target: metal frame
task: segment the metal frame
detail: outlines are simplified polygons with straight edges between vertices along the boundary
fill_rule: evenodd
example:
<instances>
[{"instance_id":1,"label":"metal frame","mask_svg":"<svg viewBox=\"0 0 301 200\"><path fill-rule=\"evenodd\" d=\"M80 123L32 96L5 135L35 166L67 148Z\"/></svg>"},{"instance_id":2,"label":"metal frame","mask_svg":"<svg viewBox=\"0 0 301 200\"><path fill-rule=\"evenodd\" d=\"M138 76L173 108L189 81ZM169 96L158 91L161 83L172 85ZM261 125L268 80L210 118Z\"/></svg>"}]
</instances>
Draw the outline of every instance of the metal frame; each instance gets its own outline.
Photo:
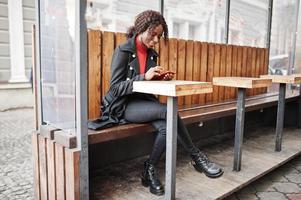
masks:
<instances>
[{"instance_id":1,"label":"metal frame","mask_svg":"<svg viewBox=\"0 0 301 200\"><path fill-rule=\"evenodd\" d=\"M272 20L272 16L273 12L272 14L273 8L273 0L269 0L268 12L267 27L267 31L266 46L269 50L270 52L270 44L271 36Z\"/></svg>"},{"instance_id":2,"label":"metal frame","mask_svg":"<svg viewBox=\"0 0 301 200\"><path fill-rule=\"evenodd\" d=\"M166 165L165 186L165 199L168 200L175 199L176 177L176 170L177 138L177 124L178 124L177 120L178 112L177 97L167 97L167 122L166 151Z\"/></svg>"},{"instance_id":3,"label":"metal frame","mask_svg":"<svg viewBox=\"0 0 301 200\"><path fill-rule=\"evenodd\" d=\"M36 16L36 34L35 32L36 38L36 44L35 49L36 49L35 53L36 53L35 59L36 65L36 87L37 103L36 101L37 107L37 123L38 131L40 128L40 124L41 126L43 121L42 108L42 99L41 80L41 66L40 61L41 63L40 56L40 49L41 51L40 44L40 0L35 0Z\"/></svg>"},{"instance_id":4,"label":"metal frame","mask_svg":"<svg viewBox=\"0 0 301 200\"><path fill-rule=\"evenodd\" d=\"M226 0L226 8L225 23L225 31L224 40L225 44L228 44L229 40L228 42L229 38L229 24L230 12L230 8L231 0Z\"/></svg>"},{"instance_id":5,"label":"metal frame","mask_svg":"<svg viewBox=\"0 0 301 200\"><path fill-rule=\"evenodd\" d=\"M87 28L85 18L86 5L86 1L80 0L75 0L75 15L76 19L75 24L75 49L76 63L75 61L76 69L76 128L77 146L80 150L80 195L81 199L89 200L89 168L88 145L88 141L87 118Z\"/></svg>"},{"instance_id":6,"label":"metal frame","mask_svg":"<svg viewBox=\"0 0 301 200\"><path fill-rule=\"evenodd\" d=\"M297 34L298 28L298 22L299 12L300 0L297 0L297 3L295 15L296 15L295 18L295 23L293 39L292 53L290 55L289 66L288 70L288 74L293 74L294 70L295 59L296 49Z\"/></svg>"},{"instance_id":7,"label":"metal frame","mask_svg":"<svg viewBox=\"0 0 301 200\"><path fill-rule=\"evenodd\" d=\"M89 200L89 181L88 148L88 142L87 119L87 62L87 48L86 50L87 42L87 31L85 18L86 2L87 1L77 0L75 2L75 15L76 19L75 26L75 38L76 72L75 77L76 75L76 127L77 147L81 150L80 155L80 199ZM36 0L35 5L37 9L36 16L36 59L37 79L38 111L38 122L41 126L43 122L42 107L42 101L41 78L41 63L40 50L41 52L40 43L40 1Z\"/></svg>"},{"instance_id":8,"label":"metal frame","mask_svg":"<svg viewBox=\"0 0 301 200\"><path fill-rule=\"evenodd\" d=\"M164 0L159 0L159 7L161 15L164 16Z\"/></svg>"},{"instance_id":9,"label":"metal frame","mask_svg":"<svg viewBox=\"0 0 301 200\"><path fill-rule=\"evenodd\" d=\"M277 117L276 132L275 150L276 151L278 152L281 151L282 138L283 132L284 117L285 107L285 102L286 88L286 84L284 83L280 83L279 88L279 96L277 113Z\"/></svg>"},{"instance_id":10,"label":"metal frame","mask_svg":"<svg viewBox=\"0 0 301 200\"><path fill-rule=\"evenodd\" d=\"M298 119L297 117L298 121L297 124L298 128L301 128L301 83L299 86L299 93L298 108Z\"/></svg>"},{"instance_id":11,"label":"metal frame","mask_svg":"<svg viewBox=\"0 0 301 200\"><path fill-rule=\"evenodd\" d=\"M244 129L245 111L245 103L246 89L244 88L238 88L237 99L236 121L235 130L235 135L234 154L234 161L233 170L236 171L240 171L241 169L242 146L243 140Z\"/></svg>"}]
</instances>

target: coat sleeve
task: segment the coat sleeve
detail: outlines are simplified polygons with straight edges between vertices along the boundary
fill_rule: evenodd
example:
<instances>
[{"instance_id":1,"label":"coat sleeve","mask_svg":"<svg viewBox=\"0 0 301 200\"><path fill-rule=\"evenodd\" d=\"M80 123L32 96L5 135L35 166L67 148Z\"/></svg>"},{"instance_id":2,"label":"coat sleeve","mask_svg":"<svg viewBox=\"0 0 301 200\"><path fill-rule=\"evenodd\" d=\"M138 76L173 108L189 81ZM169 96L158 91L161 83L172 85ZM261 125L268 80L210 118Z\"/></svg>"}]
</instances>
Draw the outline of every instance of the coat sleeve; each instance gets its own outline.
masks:
<instances>
[{"instance_id":1,"label":"coat sleeve","mask_svg":"<svg viewBox=\"0 0 301 200\"><path fill-rule=\"evenodd\" d=\"M141 81L145 80L144 78L144 74L137 75L132 78L128 80L127 79L127 74L129 58L129 54L127 52L121 51L119 47L118 47L115 51L112 58L111 70L110 89L113 95L117 97L132 94L133 92L133 81Z\"/></svg>"}]
</instances>

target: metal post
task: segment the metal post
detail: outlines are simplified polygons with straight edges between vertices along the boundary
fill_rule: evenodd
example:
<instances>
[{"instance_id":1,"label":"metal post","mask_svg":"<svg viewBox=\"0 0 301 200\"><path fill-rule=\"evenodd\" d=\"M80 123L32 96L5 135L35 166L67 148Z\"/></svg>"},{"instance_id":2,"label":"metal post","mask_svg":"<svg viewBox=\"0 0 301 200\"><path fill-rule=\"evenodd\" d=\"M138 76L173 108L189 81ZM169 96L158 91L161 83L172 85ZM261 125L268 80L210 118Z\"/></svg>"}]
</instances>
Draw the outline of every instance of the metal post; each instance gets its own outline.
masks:
<instances>
[{"instance_id":1,"label":"metal post","mask_svg":"<svg viewBox=\"0 0 301 200\"><path fill-rule=\"evenodd\" d=\"M301 83L299 86L299 95L298 108L299 108L298 111L299 109L298 114L298 120L297 124L298 128L301 128Z\"/></svg>"},{"instance_id":2,"label":"metal post","mask_svg":"<svg viewBox=\"0 0 301 200\"><path fill-rule=\"evenodd\" d=\"M297 37L298 25L299 9L300 0L297 0L296 2L297 6L296 4L295 17L295 23L293 39L292 44L292 50L290 56L288 72L288 74L292 74L293 72L295 61L296 45Z\"/></svg>"},{"instance_id":3,"label":"metal post","mask_svg":"<svg viewBox=\"0 0 301 200\"><path fill-rule=\"evenodd\" d=\"M267 35L266 42L266 46L270 51L270 44L271 36L272 20L273 3L273 0L269 0L268 11L267 27Z\"/></svg>"},{"instance_id":4,"label":"metal post","mask_svg":"<svg viewBox=\"0 0 301 200\"><path fill-rule=\"evenodd\" d=\"M279 98L278 105L277 116L276 133L275 150L276 151L281 151L282 138L283 126L284 121L285 103L286 85L285 83L280 83L279 90Z\"/></svg>"},{"instance_id":5,"label":"metal post","mask_svg":"<svg viewBox=\"0 0 301 200\"><path fill-rule=\"evenodd\" d=\"M168 97L167 102L167 126L166 147L166 162L165 191L165 198L166 200L170 200L175 199L176 174L176 160L177 138L177 115L178 111L177 104L177 97Z\"/></svg>"},{"instance_id":6,"label":"metal post","mask_svg":"<svg viewBox=\"0 0 301 200\"><path fill-rule=\"evenodd\" d=\"M159 7L161 15L164 16L164 0L160 0L159 3Z\"/></svg>"},{"instance_id":7,"label":"metal post","mask_svg":"<svg viewBox=\"0 0 301 200\"><path fill-rule=\"evenodd\" d=\"M228 44L229 40L228 42L229 38L229 26L230 10L230 0L226 0L226 6L225 21L225 31L224 40L225 44Z\"/></svg>"},{"instance_id":8,"label":"metal post","mask_svg":"<svg viewBox=\"0 0 301 200\"><path fill-rule=\"evenodd\" d=\"M75 38L76 72L76 126L77 144L80 151L80 199L89 200L89 173L88 142L87 119L87 30L85 18L86 2L87 1L77 0L75 2L75 15L76 19L75 24Z\"/></svg>"},{"instance_id":9,"label":"metal post","mask_svg":"<svg viewBox=\"0 0 301 200\"><path fill-rule=\"evenodd\" d=\"M36 49L35 54L35 65L36 63L35 70L36 74L35 75L36 79L36 83L37 107L37 124L38 130L41 124L42 126L43 119L42 112L43 114L42 107L42 99L41 80L41 68L40 61L41 61L40 57L41 53L40 42L40 0L36 0L35 2L36 14L36 30L35 28L36 33L35 49Z\"/></svg>"},{"instance_id":10,"label":"metal post","mask_svg":"<svg viewBox=\"0 0 301 200\"><path fill-rule=\"evenodd\" d=\"M243 137L244 129L245 109L245 101L246 89L244 88L238 88L237 107L236 116L235 135L234 155L234 163L233 170L236 171L240 171L241 169L241 165L242 149Z\"/></svg>"}]
</instances>

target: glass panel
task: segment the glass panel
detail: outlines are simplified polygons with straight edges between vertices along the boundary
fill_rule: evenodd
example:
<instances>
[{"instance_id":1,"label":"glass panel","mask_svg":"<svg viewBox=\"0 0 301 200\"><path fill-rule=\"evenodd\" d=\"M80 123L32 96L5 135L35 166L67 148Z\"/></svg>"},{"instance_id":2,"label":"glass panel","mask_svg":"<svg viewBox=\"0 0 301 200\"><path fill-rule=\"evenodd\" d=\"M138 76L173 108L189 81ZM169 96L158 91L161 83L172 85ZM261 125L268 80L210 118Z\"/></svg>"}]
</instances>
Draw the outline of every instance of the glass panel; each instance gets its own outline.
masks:
<instances>
[{"instance_id":1,"label":"glass panel","mask_svg":"<svg viewBox=\"0 0 301 200\"><path fill-rule=\"evenodd\" d=\"M300 2L299 9L298 26L298 30L296 31L298 31L296 43L296 50L295 63L294 61L295 65L294 72L297 73L301 73L301 4Z\"/></svg>"},{"instance_id":2,"label":"glass panel","mask_svg":"<svg viewBox=\"0 0 301 200\"><path fill-rule=\"evenodd\" d=\"M138 0L140 1L132 0L87 0L87 9L86 13L87 25L88 28L98 29L107 31L118 32L126 32L128 27L132 26L136 15L141 12L149 9L159 11L159 0L154 1L144 0Z\"/></svg>"},{"instance_id":3,"label":"glass panel","mask_svg":"<svg viewBox=\"0 0 301 200\"><path fill-rule=\"evenodd\" d=\"M251 0L253 1L245 0L231 0L230 8L229 31L229 43L231 44L247 46L264 47L266 46L267 25L268 11L268 0Z\"/></svg>"},{"instance_id":4,"label":"glass panel","mask_svg":"<svg viewBox=\"0 0 301 200\"><path fill-rule=\"evenodd\" d=\"M289 66L290 55L293 48L293 38L295 26L296 0L288 0L284 1L280 0L273 0L273 11L272 24L271 37L270 54L269 73L274 74L287 74Z\"/></svg>"},{"instance_id":5,"label":"glass panel","mask_svg":"<svg viewBox=\"0 0 301 200\"><path fill-rule=\"evenodd\" d=\"M41 71L42 93L43 121L62 129L69 129L73 130L75 127L75 49L74 45L75 29L75 3L71 0L44 0L40 2L40 13L41 55Z\"/></svg>"},{"instance_id":6,"label":"glass panel","mask_svg":"<svg viewBox=\"0 0 301 200\"><path fill-rule=\"evenodd\" d=\"M172 38L189 39L193 40L214 42L221 43L224 41L224 33L226 4L226 0L164 0L164 15L168 25L169 31L169 36Z\"/></svg>"}]
</instances>

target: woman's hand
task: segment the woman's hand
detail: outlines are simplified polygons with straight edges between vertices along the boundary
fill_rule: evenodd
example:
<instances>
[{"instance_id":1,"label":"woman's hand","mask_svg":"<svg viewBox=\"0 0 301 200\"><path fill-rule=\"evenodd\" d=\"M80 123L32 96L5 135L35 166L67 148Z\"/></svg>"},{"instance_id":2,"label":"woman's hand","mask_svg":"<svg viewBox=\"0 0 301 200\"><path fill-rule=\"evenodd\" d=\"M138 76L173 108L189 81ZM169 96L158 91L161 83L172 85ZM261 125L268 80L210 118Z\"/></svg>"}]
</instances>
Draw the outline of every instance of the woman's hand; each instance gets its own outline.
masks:
<instances>
[{"instance_id":1,"label":"woman's hand","mask_svg":"<svg viewBox=\"0 0 301 200\"><path fill-rule=\"evenodd\" d=\"M167 73L163 78L163 80L167 80L165 81L172 80L174 78L174 74L172 73Z\"/></svg>"},{"instance_id":2,"label":"woman's hand","mask_svg":"<svg viewBox=\"0 0 301 200\"><path fill-rule=\"evenodd\" d=\"M155 76L159 76L162 71L164 70L163 67L159 66L155 66L157 67L153 67L148 70L145 74L145 80L152 80Z\"/></svg>"}]
</instances>

